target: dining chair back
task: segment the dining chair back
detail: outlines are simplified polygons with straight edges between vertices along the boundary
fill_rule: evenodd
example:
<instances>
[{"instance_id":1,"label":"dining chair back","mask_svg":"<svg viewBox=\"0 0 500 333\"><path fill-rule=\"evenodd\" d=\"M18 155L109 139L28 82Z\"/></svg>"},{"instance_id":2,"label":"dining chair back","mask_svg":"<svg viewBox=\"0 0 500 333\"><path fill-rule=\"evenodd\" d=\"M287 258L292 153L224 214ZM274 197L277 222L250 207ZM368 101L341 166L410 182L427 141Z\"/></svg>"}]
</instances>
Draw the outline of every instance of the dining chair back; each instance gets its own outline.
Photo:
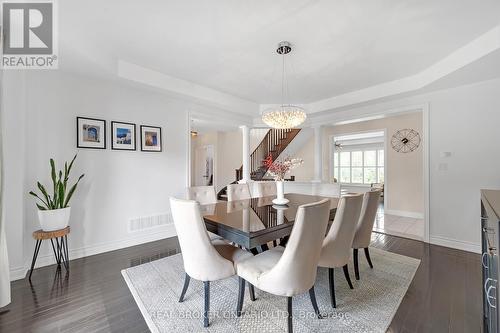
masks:
<instances>
[{"instance_id":1,"label":"dining chair back","mask_svg":"<svg viewBox=\"0 0 500 333\"><path fill-rule=\"evenodd\" d=\"M328 268L329 283L331 303L332 307L336 308L334 273L334 268L342 267L344 272L345 277L350 289L354 289L353 285L350 278L348 267L349 255L360 214L363 200L363 194L361 194L343 196L340 200L337 209L334 220L323 242L321 254L319 262L319 266Z\"/></svg>"},{"instance_id":2,"label":"dining chair back","mask_svg":"<svg viewBox=\"0 0 500 333\"><path fill-rule=\"evenodd\" d=\"M260 278L265 285L269 286L267 291L276 295L287 296L293 296L310 290L315 284L317 270L317 266L321 251L321 245L325 235L329 218L331 199L325 199L318 202L299 206L291 233L289 239L281 257L275 266Z\"/></svg>"},{"instance_id":3,"label":"dining chair back","mask_svg":"<svg viewBox=\"0 0 500 333\"><path fill-rule=\"evenodd\" d=\"M195 201L170 198L171 211L181 250L183 259L185 272L192 278L203 281L213 281L229 277L235 274L233 263L229 260L222 257L212 244L199 209L199 203Z\"/></svg>"},{"instance_id":4,"label":"dining chair back","mask_svg":"<svg viewBox=\"0 0 500 333\"><path fill-rule=\"evenodd\" d=\"M341 267L349 262L350 251L361 210L363 199L363 194L357 194L355 195L346 195L341 198L338 205L334 220L328 233L323 241L320 262L320 266L325 267Z\"/></svg>"},{"instance_id":5,"label":"dining chair back","mask_svg":"<svg viewBox=\"0 0 500 333\"><path fill-rule=\"evenodd\" d=\"M360 279L358 257L358 249L364 249L365 256L370 267L370 268L374 268L370 257L369 248L371 240L371 236L379 205L382 189L377 189L365 193L364 196L363 203L352 246L353 250L353 256L355 272L355 276L358 281Z\"/></svg>"},{"instance_id":6,"label":"dining chair back","mask_svg":"<svg viewBox=\"0 0 500 333\"><path fill-rule=\"evenodd\" d=\"M276 196L277 192L277 189L276 182L272 181L259 181L261 182L256 182L255 186L256 192L254 196L255 197L259 198L263 197Z\"/></svg>"},{"instance_id":7,"label":"dining chair back","mask_svg":"<svg viewBox=\"0 0 500 333\"><path fill-rule=\"evenodd\" d=\"M288 332L293 333L292 315L293 311L292 297L308 291L314 311L319 319L322 318L317 304L314 287L316 278L318 261L320 257L322 242L326 231L330 213L331 199L324 199L318 202L299 206L293 226L286 248L279 246L263 252L254 257L236 264L237 273L239 277L239 293L236 315L241 316L244 299L244 291L246 282L263 291L279 296L287 296L287 314Z\"/></svg>"},{"instance_id":8,"label":"dining chair back","mask_svg":"<svg viewBox=\"0 0 500 333\"><path fill-rule=\"evenodd\" d=\"M200 205L197 201L177 199L171 197L170 200L171 211L181 250L185 273L185 278L179 302L183 302L191 278L202 281L204 285L204 308L203 319L204 327L209 327L210 289L210 282L226 278L233 276L236 272L234 266L239 260L244 260L253 256L249 252L245 251L219 240L210 240L209 236L200 211Z\"/></svg>"},{"instance_id":9,"label":"dining chair back","mask_svg":"<svg viewBox=\"0 0 500 333\"><path fill-rule=\"evenodd\" d=\"M364 195L362 207L359 220L357 224L356 229L355 236L353 241L352 248L365 248L369 246L371 241L371 236L373 227L376 217L377 212L379 205L381 190L375 190L364 193Z\"/></svg>"},{"instance_id":10,"label":"dining chair back","mask_svg":"<svg viewBox=\"0 0 500 333\"><path fill-rule=\"evenodd\" d=\"M229 184L227 187L227 195L228 201L251 199L251 194L249 189L248 184L244 183L242 184Z\"/></svg>"},{"instance_id":11,"label":"dining chair back","mask_svg":"<svg viewBox=\"0 0 500 333\"><path fill-rule=\"evenodd\" d=\"M189 200L193 200L198 202L202 205L215 203L217 202L217 198L215 190L213 186L194 186L188 188L188 198Z\"/></svg>"}]
</instances>

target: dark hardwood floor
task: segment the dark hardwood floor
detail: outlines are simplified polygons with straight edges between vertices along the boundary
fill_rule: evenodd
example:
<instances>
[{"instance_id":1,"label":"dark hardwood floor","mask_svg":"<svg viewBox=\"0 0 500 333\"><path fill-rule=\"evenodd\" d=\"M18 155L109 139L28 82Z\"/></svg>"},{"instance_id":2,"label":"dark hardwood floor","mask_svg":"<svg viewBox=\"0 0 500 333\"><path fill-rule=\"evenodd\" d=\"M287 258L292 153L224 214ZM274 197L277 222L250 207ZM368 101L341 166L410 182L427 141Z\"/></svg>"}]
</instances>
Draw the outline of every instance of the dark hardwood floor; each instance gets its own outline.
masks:
<instances>
[{"instance_id":1,"label":"dark hardwood floor","mask_svg":"<svg viewBox=\"0 0 500 333\"><path fill-rule=\"evenodd\" d=\"M12 303L0 312L0 332L148 332L148 329L120 273L122 269L174 254L179 252L179 247L176 237L164 240L141 245L71 261L69 275L63 270L58 272L55 266L44 267L34 271L31 285L27 279L12 282ZM372 246L399 254L421 259L421 264L409 289L389 328L389 332L482 332L481 272L479 255L432 245L408 239L373 233ZM360 259L364 265L364 257Z\"/></svg>"}]
</instances>

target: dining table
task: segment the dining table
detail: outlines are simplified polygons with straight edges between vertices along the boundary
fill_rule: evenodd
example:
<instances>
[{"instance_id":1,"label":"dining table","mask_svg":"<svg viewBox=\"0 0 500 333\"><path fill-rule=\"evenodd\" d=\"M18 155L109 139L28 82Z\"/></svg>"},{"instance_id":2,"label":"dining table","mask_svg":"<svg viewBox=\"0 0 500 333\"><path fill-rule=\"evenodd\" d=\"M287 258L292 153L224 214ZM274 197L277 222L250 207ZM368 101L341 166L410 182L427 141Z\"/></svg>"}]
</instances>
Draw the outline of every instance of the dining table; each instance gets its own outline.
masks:
<instances>
[{"instance_id":1,"label":"dining table","mask_svg":"<svg viewBox=\"0 0 500 333\"><path fill-rule=\"evenodd\" d=\"M271 242L275 244L285 245L286 242L291 233L298 208L302 205L316 202L326 199L330 200L330 222L334 218L339 200L337 197L327 197L315 195L310 195L294 193L287 193L284 197L290 201L287 205L276 205L272 202L275 197L273 196L233 201L220 201L213 204L201 205L200 208L206 225L207 231L218 235L228 241L252 251L254 253L267 249L267 244ZM307 221L307 223L314 223L314 221Z\"/></svg>"}]
</instances>

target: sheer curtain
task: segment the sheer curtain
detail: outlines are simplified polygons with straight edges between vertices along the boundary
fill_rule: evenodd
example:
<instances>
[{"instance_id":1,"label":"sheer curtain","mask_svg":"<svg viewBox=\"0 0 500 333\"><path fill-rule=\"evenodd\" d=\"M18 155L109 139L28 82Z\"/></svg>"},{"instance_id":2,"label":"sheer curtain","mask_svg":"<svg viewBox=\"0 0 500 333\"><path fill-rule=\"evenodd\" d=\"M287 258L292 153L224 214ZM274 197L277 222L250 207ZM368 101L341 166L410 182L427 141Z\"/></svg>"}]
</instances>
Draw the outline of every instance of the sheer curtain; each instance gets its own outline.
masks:
<instances>
[{"instance_id":1,"label":"sheer curtain","mask_svg":"<svg viewBox=\"0 0 500 333\"><path fill-rule=\"evenodd\" d=\"M1 132L3 127L2 117L3 113L3 70L0 68L0 309L10 303L10 281L9 266L5 230L5 224L3 210L3 160L3 141ZM0 37L0 56L4 54L1 49L2 41Z\"/></svg>"}]
</instances>

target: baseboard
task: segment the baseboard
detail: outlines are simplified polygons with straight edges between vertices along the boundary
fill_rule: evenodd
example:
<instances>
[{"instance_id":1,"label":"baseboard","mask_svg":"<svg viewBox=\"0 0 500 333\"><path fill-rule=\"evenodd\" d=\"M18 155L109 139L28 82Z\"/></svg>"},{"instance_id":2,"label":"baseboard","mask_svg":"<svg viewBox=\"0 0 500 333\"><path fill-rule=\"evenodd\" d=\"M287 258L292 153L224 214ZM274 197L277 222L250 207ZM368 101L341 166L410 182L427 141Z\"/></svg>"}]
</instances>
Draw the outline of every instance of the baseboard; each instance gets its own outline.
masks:
<instances>
[{"instance_id":1,"label":"baseboard","mask_svg":"<svg viewBox=\"0 0 500 333\"><path fill-rule=\"evenodd\" d=\"M136 236L120 240L92 245L75 249L69 249L69 254L70 260L86 257L98 254L112 251L159 240L175 236L176 234L173 224L169 224L162 228L158 231L144 235ZM31 257L30 261L25 263L25 267L19 267L10 269L10 280L13 281L25 278L28 271L29 271L31 264ZM42 256L38 256L35 268L56 264L54 255L51 253Z\"/></svg>"},{"instance_id":2,"label":"baseboard","mask_svg":"<svg viewBox=\"0 0 500 333\"><path fill-rule=\"evenodd\" d=\"M479 243L475 243L464 241L457 240L439 236L431 236L430 239L430 243L436 245L457 249L469 252L477 253L481 253L481 247Z\"/></svg>"},{"instance_id":3,"label":"baseboard","mask_svg":"<svg viewBox=\"0 0 500 333\"><path fill-rule=\"evenodd\" d=\"M14 281L16 280L23 279L26 275L27 269L23 266L20 267L12 268L10 270L10 281Z\"/></svg>"},{"instance_id":4,"label":"baseboard","mask_svg":"<svg viewBox=\"0 0 500 333\"><path fill-rule=\"evenodd\" d=\"M420 219L424 219L424 215L423 213L404 211L394 210L384 209L384 213L386 214L404 217Z\"/></svg>"}]
</instances>

